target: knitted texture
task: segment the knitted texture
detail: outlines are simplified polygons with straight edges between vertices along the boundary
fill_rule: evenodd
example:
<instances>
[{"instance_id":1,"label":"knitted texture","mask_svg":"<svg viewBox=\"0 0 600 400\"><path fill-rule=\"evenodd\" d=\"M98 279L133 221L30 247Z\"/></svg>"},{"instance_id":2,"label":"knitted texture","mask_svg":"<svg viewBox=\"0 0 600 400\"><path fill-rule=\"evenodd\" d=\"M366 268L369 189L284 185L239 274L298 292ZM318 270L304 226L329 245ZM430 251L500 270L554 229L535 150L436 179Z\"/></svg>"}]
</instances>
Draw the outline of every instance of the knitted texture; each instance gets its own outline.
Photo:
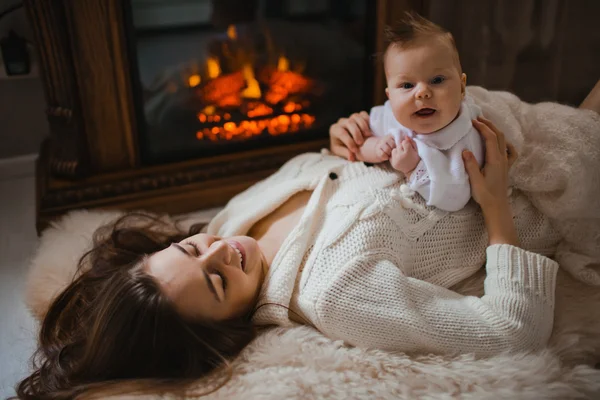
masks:
<instances>
[{"instance_id":1,"label":"knitted texture","mask_svg":"<svg viewBox=\"0 0 600 400\"><path fill-rule=\"evenodd\" d=\"M247 195L239 195L209 225L207 232L224 236L243 233L257 218L256 210L274 209L300 188L315 190L298 224L287 237L276 256L262 289L255 318L256 323L290 325L287 306L307 319L308 323L330 336L359 346L409 351L422 350L448 353L457 351L487 354L510 349L532 348L544 343L552 327L553 289L556 266L550 259L508 246L502 247L501 254L488 259L488 287L500 293L482 299L464 297L446 289L473 274L485 264L487 238L480 209L472 202L459 212L451 213L426 205L421 197L408 190L400 174L390 168L353 163L323 154L305 154L288 162L280 172L260 183ZM521 193L516 190L510 195L523 248L532 248L544 254L553 254L559 238L546 220ZM513 279L511 274L538 277L537 281Z\"/></svg>"}]
</instances>

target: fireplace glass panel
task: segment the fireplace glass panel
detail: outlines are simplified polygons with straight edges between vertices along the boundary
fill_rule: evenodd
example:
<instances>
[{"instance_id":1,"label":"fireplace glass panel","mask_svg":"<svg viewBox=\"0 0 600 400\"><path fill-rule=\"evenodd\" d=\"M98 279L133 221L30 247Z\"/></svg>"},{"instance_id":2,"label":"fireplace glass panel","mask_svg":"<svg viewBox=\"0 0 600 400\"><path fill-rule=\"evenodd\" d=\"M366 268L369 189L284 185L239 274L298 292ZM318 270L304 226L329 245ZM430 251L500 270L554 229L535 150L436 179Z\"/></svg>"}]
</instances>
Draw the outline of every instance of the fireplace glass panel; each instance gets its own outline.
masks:
<instances>
[{"instance_id":1,"label":"fireplace glass panel","mask_svg":"<svg viewBox=\"0 0 600 400\"><path fill-rule=\"evenodd\" d=\"M130 4L132 61L139 126L142 162L148 164L202 157L326 137L329 125L342 116L366 108L369 104L373 73L371 69L372 35L366 28L373 26L368 15L367 0L270 0L132 0Z\"/></svg>"}]
</instances>

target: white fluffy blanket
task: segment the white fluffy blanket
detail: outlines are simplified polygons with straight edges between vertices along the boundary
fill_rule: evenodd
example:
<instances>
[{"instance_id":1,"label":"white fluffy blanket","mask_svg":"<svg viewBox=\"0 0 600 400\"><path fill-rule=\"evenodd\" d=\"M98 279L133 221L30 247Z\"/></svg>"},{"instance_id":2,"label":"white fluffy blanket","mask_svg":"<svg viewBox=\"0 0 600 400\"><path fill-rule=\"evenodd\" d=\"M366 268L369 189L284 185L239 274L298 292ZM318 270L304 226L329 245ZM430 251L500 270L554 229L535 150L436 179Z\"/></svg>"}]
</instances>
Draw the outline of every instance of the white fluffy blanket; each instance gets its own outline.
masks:
<instances>
[{"instance_id":1,"label":"white fluffy blanket","mask_svg":"<svg viewBox=\"0 0 600 400\"><path fill-rule=\"evenodd\" d=\"M558 278L555 328L548 350L532 354L501 355L486 359L476 359L468 355L456 357L432 356L413 356L401 353L393 354L380 351L345 347L342 343L330 340L311 328L301 327L291 329L275 328L263 332L234 362L234 376L224 387L206 397L210 399L309 399L317 398L338 399L491 399L600 399L600 370L592 368L600 359L600 289L583 284L561 271ZM43 315L50 300L72 279L78 259L90 245L93 231L100 225L113 219L117 214L113 212L91 212L80 211L71 213L43 233L37 253L33 260L27 285L26 302L38 319ZM478 295L482 290L483 274L478 274L457 288L460 292ZM112 398L143 398L134 396L117 396ZM200 392L206 386L199 382Z\"/></svg>"},{"instance_id":2,"label":"white fluffy blanket","mask_svg":"<svg viewBox=\"0 0 600 400\"><path fill-rule=\"evenodd\" d=\"M600 114L590 110L578 109L550 102L531 104L523 102L516 96L507 92L497 92L474 86L468 88L468 92L482 109L484 116L492 120L515 146L519 152L519 157L511 170L511 183L527 195L535 207L548 216L563 238L554 257L560 266L581 281L600 286Z\"/></svg>"}]
</instances>

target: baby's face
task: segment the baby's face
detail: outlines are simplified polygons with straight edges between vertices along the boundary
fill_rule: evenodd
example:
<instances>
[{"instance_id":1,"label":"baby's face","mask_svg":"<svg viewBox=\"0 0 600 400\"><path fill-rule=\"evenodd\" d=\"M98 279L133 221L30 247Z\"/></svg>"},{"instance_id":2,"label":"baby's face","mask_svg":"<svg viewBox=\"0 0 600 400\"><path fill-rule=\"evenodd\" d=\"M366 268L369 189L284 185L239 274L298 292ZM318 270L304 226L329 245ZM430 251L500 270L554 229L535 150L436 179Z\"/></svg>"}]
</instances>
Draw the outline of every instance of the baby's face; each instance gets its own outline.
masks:
<instances>
[{"instance_id":1,"label":"baby's face","mask_svg":"<svg viewBox=\"0 0 600 400\"><path fill-rule=\"evenodd\" d=\"M443 41L435 39L420 39L422 40L406 50L396 46L389 48L385 58L385 68L388 86L386 90L394 115L400 124L420 134L432 133L441 129L450 123L457 117L465 91L466 76L459 72L453 48Z\"/></svg>"}]
</instances>

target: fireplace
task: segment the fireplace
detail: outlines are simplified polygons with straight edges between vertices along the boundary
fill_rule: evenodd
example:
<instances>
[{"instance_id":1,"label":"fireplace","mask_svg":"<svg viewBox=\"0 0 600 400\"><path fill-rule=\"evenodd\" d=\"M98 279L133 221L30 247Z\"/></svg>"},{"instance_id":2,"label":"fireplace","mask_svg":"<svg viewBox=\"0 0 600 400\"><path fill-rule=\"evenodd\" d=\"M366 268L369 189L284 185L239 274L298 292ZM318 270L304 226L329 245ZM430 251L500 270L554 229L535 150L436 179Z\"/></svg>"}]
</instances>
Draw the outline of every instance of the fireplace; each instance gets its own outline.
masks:
<instances>
[{"instance_id":1,"label":"fireplace","mask_svg":"<svg viewBox=\"0 0 600 400\"><path fill-rule=\"evenodd\" d=\"M600 2L594 1L527 2L531 6L523 8L520 0L508 0L500 2L424 0L24 0L39 53L51 135L41 148L37 169L37 225L40 230L59 215L77 208L115 208L180 213L222 205L236 194L274 171L293 156L328 146L328 126L341 117L385 101L383 67L371 56L383 50L383 27L400 18L406 10L415 10L453 32L469 84L512 91L529 102L552 100L577 105L597 80L599 33L593 28Z\"/></svg>"},{"instance_id":2,"label":"fireplace","mask_svg":"<svg viewBox=\"0 0 600 400\"><path fill-rule=\"evenodd\" d=\"M149 7L163 13L169 10L177 16L177 2L147 2L134 0L127 11L131 16L129 35L132 77L137 84L134 91L140 139L141 163L148 165L232 153L324 138L329 126L342 116L370 107L372 100L373 66L369 56L375 52L372 29L374 14L368 12L368 2L364 0L345 2L309 2L303 1L271 2L246 0L196 1L197 8L186 9L187 13L200 13L179 23L172 21L167 27L147 16ZM234 16L229 10L238 10Z\"/></svg>"}]
</instances>

